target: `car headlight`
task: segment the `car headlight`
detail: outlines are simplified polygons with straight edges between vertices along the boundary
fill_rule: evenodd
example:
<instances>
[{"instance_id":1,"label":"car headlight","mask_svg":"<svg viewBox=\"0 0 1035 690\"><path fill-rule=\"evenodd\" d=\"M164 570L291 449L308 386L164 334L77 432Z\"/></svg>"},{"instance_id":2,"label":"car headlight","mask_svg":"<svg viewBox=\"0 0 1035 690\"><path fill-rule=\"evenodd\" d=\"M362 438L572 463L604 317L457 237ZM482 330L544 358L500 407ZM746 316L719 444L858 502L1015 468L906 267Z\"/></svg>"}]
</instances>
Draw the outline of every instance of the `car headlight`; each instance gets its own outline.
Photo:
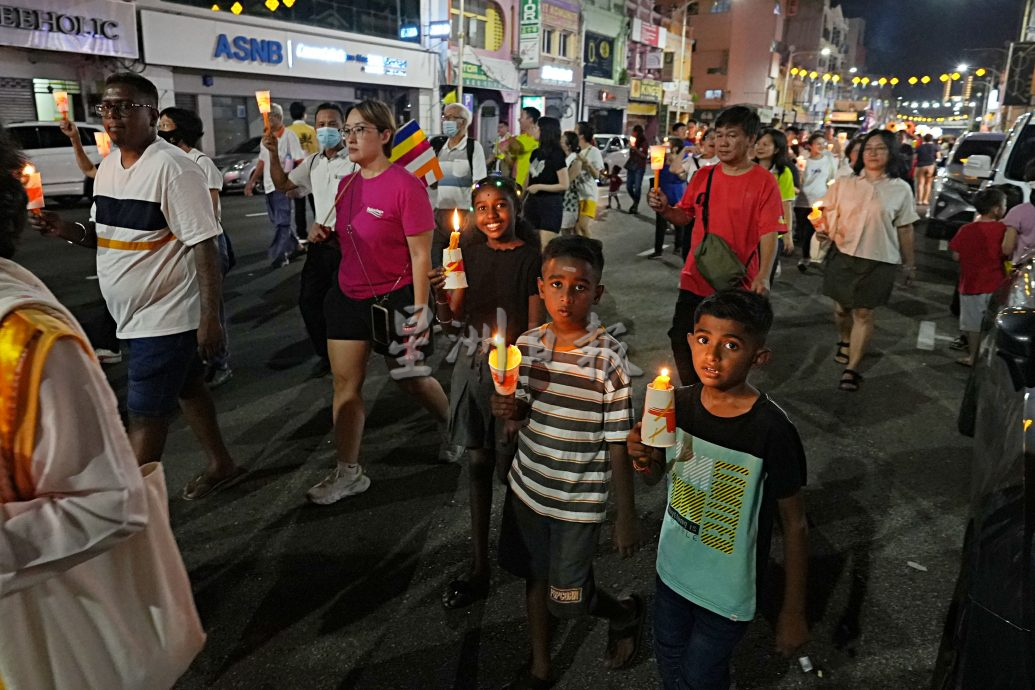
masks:
<instances>
[{"instance_id":1,"label":"car headlight","mask_svg":"<svg viewBox=\"0 0 1035 690\"><path fill-rule=\"evenodd\" d=\"M241 171L246 167L248 162L244 160L235 163L226 168L227 171Z\"/></svg>"}]
</instances>

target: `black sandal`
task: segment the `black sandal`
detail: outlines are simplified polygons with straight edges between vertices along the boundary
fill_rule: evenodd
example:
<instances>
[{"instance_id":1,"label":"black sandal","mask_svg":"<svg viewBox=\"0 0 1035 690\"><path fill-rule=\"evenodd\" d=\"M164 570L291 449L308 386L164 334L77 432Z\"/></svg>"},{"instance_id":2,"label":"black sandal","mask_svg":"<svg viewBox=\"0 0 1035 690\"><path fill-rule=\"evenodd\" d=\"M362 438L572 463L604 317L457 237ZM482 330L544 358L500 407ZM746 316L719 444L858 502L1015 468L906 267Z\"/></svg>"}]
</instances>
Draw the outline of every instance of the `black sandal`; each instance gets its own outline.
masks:
<instances>
[{"instance_id":1,"label":"black sandal","mask_svg":"<svg viewBox=\"0 0 1035 690\"><path fill-rule=\"evenodd\" d=\"M622 665L609 667L613 670L629 668L637 657L640 651L646 610L644 600L639 596L633 593L630 597L634 605L635 614L634 621L619 629L609 625L606 652L606 656L608 660L612 659L619 642L632 639L633 643L633 651Z\"/></svg>"},{"instance_id":2,"label":"black sandal","mask_svg":"<svg viewBox=\"0 0 1035 690\"><path fill-rule=\"evenodd\" d=\"M489 590L489 578L474 580L463 578L459 578L452 581L448 584L442 595L442 606L447 609L458 609L465 608L478 601L487 597Z\"/></svg>"},{"instance_id":3,"label":"black sandal","mask_svg":"<svg viewBox=\"0 0 1035 690\"><path fill-rule=\"evenodd\" d=\"M842 341L838 341L837 344L837 351L834 357L834 361L839 364L846 365L849 361L849 351L850 343Z\"/></svg>"},{"instance_id":4,"label":"black sandal","mask_svg":"<svg viewBox=\"0 0 1035 690\"><path fill-rule=\"evenodd\" d=\"M505 686L505 690L549 690L554 686L555 681L551 679L542 679L533 675L527 666L523 666L517 673L511 683Z\"/></svg>"},{"instance_id":5,"label":"black sandal","mask_svg":"<svg viewBox=\"0 0 1035 690\"><path fill-rule=\"evenodd\" d=\"M842 374L838 387L840 391L854 392L858 391L863 378L857 371L850 369L845 369Z\"/></svg>"}]
</instances>

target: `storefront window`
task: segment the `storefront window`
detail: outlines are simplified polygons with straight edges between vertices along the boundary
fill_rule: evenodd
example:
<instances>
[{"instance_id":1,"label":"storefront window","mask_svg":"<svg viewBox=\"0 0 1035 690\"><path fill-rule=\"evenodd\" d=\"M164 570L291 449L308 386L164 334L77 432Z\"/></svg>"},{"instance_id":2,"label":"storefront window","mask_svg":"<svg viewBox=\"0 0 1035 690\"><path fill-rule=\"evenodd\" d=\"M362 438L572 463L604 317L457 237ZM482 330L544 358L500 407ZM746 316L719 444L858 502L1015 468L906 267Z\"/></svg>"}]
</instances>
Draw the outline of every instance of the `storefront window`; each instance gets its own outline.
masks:
<instances>
[{"instance_id":1,"label":"storefront window","mask_svg":"<svg viewBox=\"0 0 1035 690\"><path fill-rule=\"evenodd\" d=\"M465 26L465 43L472 47L492 51L499 51L503 45L505 29L502 10L499 5L489 0L465 0L464 6ZM457 1L453 0L450 7L450 13L452 24L452 35L456 37L459 33L459 9Z\"/></svg>"},{"instance_id":2,"label":"storefront window","mask_svg":"<svg viewBox=\"0 0 1035 690\"><path fill-rule=\"evenodd\" d=\"M333 0L308 0L293 2L289 8L282 0L170 0L175 3L208 9L219 8L219 15L228 21L232 20L231 8L236 1L241 8L241 15L262 17L315 26L325 29L337 30L373 36L398 39L400 26L406 24L420 24L420 0L396 0L392 3L381 0L354 0L344 3ZM273 12L267 4L277 6Z\"/></svg>"}]
</instances>

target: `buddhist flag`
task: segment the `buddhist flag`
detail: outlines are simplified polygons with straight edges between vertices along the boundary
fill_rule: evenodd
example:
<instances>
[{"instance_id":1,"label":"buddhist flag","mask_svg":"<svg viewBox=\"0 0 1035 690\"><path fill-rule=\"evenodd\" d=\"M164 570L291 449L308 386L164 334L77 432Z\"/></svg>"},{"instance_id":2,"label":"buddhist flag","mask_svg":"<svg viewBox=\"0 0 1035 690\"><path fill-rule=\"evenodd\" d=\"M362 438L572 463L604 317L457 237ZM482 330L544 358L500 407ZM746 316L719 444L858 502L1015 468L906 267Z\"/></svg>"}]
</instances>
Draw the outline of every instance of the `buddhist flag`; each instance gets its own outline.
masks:
<instances>
[{"instance_id":1,"label":"buddhist flag","mask_svg":"<svg viewBox=\"0 0 1035 690\"><path fill-rule=\"evenodd\" d=\"M442 101L443 105L447 105L451 104L458 103L457 91L454 89L445 96Z\"/></svg>"},{"instance_id":2,"label":"buddhist flag","mask_svg":"<svg viewBox=\"0 0 1035 690\"><path fill-rule=\"evenodd\" d=\"M403 166L426 184L430 185L442 179L443 173L435 152L416 120L411 120L397 130L395 136L390 160Z\"/></svg>"}]
</instances>

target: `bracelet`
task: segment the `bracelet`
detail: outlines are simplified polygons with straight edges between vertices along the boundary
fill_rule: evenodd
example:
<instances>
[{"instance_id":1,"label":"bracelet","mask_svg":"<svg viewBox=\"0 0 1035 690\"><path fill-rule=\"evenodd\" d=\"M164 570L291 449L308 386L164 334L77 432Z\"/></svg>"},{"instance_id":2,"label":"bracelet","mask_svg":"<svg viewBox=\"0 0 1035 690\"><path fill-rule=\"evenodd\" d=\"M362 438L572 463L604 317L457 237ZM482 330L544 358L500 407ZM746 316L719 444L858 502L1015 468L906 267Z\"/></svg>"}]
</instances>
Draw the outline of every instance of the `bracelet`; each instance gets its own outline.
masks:
<instances>
[{"instance_id":1,"label":"bracelet","mask_svg":"<svg viewBox=\"0 0 1035 690\"><path fill-rule=\"evenodd\" d=\"M72 245L85 246L84 243L87 240L88 232L85 225L79 222L76 222L73 224L79 226L82 230L82 237L78 241L66 240L66 242Z\"/></svg>"}]
</instances>

